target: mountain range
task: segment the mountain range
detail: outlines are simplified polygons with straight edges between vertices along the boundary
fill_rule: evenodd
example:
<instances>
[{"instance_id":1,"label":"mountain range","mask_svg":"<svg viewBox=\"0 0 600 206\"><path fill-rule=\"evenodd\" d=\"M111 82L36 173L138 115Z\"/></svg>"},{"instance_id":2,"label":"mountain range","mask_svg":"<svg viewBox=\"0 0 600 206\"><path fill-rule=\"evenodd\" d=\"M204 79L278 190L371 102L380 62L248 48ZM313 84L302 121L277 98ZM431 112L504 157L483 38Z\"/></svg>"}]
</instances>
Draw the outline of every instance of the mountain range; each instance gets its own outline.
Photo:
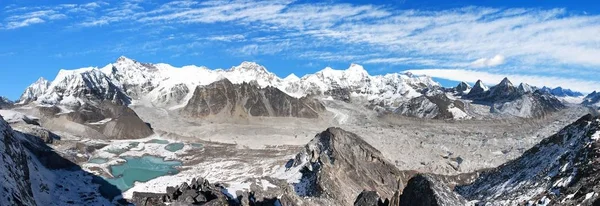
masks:
<instances>
[{"instance_id":1,"label":"mountain range","mask_svg":"<svg viewBox=\"0 0 600 206\"><path fill-rule=\"evenodd\" d=\"M212 70L205 67L189 66L178 68L162 63L157 64L141 63L125 57L119 57L116 62L100 68L93 67L74 70L61 70L52 82L41 78L27 88L19 100L17 104L27 104L34 101L42 105L60 105L71 108L100 101L109 101L117 105L141 104L171 109L180 109L186 107L198 90L224 78L235 85L246 83L256 86L261 89L273 88L293 98L314 98L325 97L365 106L389 113L421 118L453 119L488 118L496 116L540 117L564 107L560 97L580 95L579 93L560 88L550 89L546 87L539 90L522 82L517 88L506 77L497 85L489 88L480 80L472 87L463 81L455 88L447 89L427 76L415 76L409 73L395 73L371 76L361 65L353 64L346 70L335 70L328 67L313 74L308 74L300 78L292 74L285 78L281 78L270 72L264 66L251 62L244 62L227 70L221 69ZM488 110L487 115L479 111Z\"/></svg>"}]
</instances>

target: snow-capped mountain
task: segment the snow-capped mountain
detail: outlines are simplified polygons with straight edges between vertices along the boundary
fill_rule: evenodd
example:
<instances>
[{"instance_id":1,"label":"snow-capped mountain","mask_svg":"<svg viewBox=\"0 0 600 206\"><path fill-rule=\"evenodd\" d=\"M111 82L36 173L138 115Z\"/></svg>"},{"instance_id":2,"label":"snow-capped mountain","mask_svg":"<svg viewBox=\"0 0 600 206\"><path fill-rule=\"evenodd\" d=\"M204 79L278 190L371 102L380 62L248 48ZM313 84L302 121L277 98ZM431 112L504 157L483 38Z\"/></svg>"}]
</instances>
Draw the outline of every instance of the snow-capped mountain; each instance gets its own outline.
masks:
<instances>
[{"instance_id":1,"label":"snow-capped mountain","mask_svg":"<svg viewBox=\"0 0 600 206\"><path fill-rule=\"evenodd\" d=\"M14 102L3 96L0 96L0 109L10 107L14 105Z\"/></svg>"},{"instance_id":2,"label":"snow-capped mountain","mask_svg":"<svg viewBox=\"0 0 600 206\"><path fill-rule=\"evenodd\" d=\"M265 67L253 62L245 62L226 70L220 69L212 70L205 67L189 66L178 68L164 63L154 64L141 63L126 57L119 57L116 62L107 65L101 68L85 68L74 70L61 70L55 79L50 83L41 80L31 85L21 98L21 102L26 103L33 101L48 104L71 104L84 103L86 99L101 99L128 104L130 99L139 100L158 106L169 106L184 105L191 97L194 89L198 86L207 85L218 80L225 78L235 84L254 82L263 88L269 86L278 88L291 96L298 98L310 95L323 95L332 90L339 89L347 90L353 96L374 102L388 104L409 99L420 95L422 91L441 87L438 83L427 77L419 77L406 74L392 74L372 76L360 65L352 64L347 70L336 70L328 67L314 74L308 74L299 79L296 75L291 75L283 79L268 71Z\"/></svg>"},{"instance_id":3,"label":"snow-capped mountain","mask_svg":"<svg viewBox=\"0 0 600 206\"><path fill-rule=\"evenodd\" d=\"M600 108L600 93L595 91L586 96L583 100L582 104L588 106L594 106Z\"/></svg>"},{"instance_id":4,"label":"snow-capped mountain","mask_svg":"<svg viewBox=\"0 0 600 206\"><path fill-rule=\"evenodd\" d=\"M525 94L534 92L534 88L528 84L526 83L521 83L520 85L519 83L518 89L520 92Z\"/></svg>"},{"instance_id":5,"label":"snow-capped mountain","mask_svg":"<svg viewBox=\"0 0 600 206\"><path fill-rule=\"evenodd\" d=\"M549 93L558 97L576 97L583 96L583 94L579 92L574 91L560 87L553 88L545 87L545 86L540 89L541 91Z\"/></svg>"},{"instance_id":6,"label":"snow-capped mountain","mask_svg":"<svg viewBox=\"0 0 600 206\"><path fill-rule=\"evenodd\" d=\"M36 101L38 97L45 93L46 91L49 87L50 86L50 82L41 76L39 79L28 87L26 89L19 99L19 103L24 104L29 102L30 101Z\"/></svg>"},{"instance_id":7,"label":"snow-capped mountain","mask_svg":"<svg viewBox=\"0 0 600 206\"><path fill-rule=\"evenodd\" d=\"M53 105L57 104L66 105L72 107L78 107L84 104L97 101L108 100L118 104L125 105L130 104L130 98L103 72L96 68L84 68L75 70L60 70L57 76L49 85L47 89L33 90L34 91L45 91L40 93L31 93L20 101L25 102L36 101L42 104L46 104ZM44 88L38 83L45 83L38 81L28 88Z\"/></svg>"},{"instance_id":8,"label":"snow-capped mountain","mask_svg":"<svg viewBox=\"0 0 600 206\"><path fill-rule=\"evenodd\" d=\"M460 82L457 86L454 87L454 92L455 92L462 95L463 94L468 94L472 88L468 83L463 81L464 82Z\"/></svg>"},{"instance_id":9,"label":"snow-capped mountain","mask_svg":"<svg viewBox=\"0 0 600 206\"><path fill-rule=\"evenodd\" d=\"M480 80L478 80L470 91L468 92L466 96L473 97L477 97L482 95L490 89Z\"/></svg>"}]
</instances>

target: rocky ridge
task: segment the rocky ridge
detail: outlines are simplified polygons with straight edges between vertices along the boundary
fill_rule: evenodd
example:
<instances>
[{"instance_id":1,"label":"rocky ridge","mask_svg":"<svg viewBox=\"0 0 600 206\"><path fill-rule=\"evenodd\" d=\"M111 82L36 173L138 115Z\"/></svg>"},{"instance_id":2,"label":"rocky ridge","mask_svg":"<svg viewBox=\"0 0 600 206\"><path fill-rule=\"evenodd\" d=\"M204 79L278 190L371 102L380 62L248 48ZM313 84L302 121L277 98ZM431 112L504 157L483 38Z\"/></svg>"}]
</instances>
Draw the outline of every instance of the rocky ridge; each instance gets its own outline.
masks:
<instances>
[{"instance_id":1,"label":"rocky ridge","mask_svg":"<svg viewBox=\"0 0 600 206\"><path fill-rule=\"evenodd\" d=\"M200 86L196 88L192 97L186 105L181 111L183 114L195 117L222 116L229 117L268 116L273 117L291 117L314 118L319 117L319 113L325 110L324 106L319 102L310 98L295 98L290 96L276 88L270 86L263 88L251 83L234 84L227 79L223 79L205 86Z\"/></svg>"}]
</instances>

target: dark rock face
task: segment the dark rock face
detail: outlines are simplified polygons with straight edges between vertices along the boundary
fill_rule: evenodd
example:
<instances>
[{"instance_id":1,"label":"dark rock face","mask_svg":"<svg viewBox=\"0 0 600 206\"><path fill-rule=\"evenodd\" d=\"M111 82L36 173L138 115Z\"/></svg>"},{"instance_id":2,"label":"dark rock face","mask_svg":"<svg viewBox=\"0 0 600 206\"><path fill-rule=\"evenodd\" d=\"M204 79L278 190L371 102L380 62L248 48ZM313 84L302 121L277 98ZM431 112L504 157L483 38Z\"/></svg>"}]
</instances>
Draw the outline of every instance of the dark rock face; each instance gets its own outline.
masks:
<instances>
[{"instance_id":1,"label":"dark rock face","mask_svg":"<svg viewBox=\"0 0 600 206\"><path fill-rule=\"evenodd\" d=\"M591 106L596 105L600 103L600 93L595 91L586 96L583 101L582 104L587 106ZM596 106L599 107L600 109L600 106Z\"/></svg>"},{"instance_id":2,"label":"dark rock face","mask_svg":"<svg viewBox=\"0 0 600 206\"><path fill-rule=\"evenodd\" d=\"M2 184L0 184L0 194L3 198L0 198L0 205L36 205L35 199L34 199L29 176L28 156L25 149L15 137L13 132L5 121L0 118L0 145L0 152L2 156L0 167L0 176L2 179Z\"/></svg>"},{"instance_id":3,"label":"dark rock face","mask_svg":"<svg viewBox=\"0 0 600 206\"><path fill-rule=\"evenodd\" d=\"M228 80L224 79L202 87L197 87L192 98L189 101L187 105L183 108L182 113L196 117L203 117L219 115L239 117L256 116L285 117L317 118L319 112L324 110L324 106L321 104L306 98L297 99L290 96L276 88L272 87L260 88L258 86L246 83L235 85Z\"/></svg>"},{"instance_id":4,"label":"dark rock face","mask_svg":"<svg viewBox=\"0 0 600 206\"><path fill-rule=\"evenodd\" d=\"M408 185L404 189L402 194L400 197L400 206L445 206L466 205L466 200L452 191L446 184L434 177L429 175L416 175L408 181Z\"/></svg>"},{"instance_id":5,"label":"dark rock face","mask_svg":"<svg viewBox=\"0 0 600 206\"><path fill-rule=\"evenodd\" d=\"M296 193L302 197L309 197L326 198L339 201L340 205L351 205L360 192L365 189L373 191L376 191L384 197L392 197L401 187L401 178L406 175L400 171L391 163L387 161L379 151L367 143L355 134L343 130L338 128L330 128L325 131L317 135L310 143L306 145L304 150L298 154L291 165L294 167L304 167L301 171L302 177L299 183L294 185Z\"/></svg>"},{"instance_id":6,"label":"dark rock face","mask_svg":"<svg viewBox=\"0 0 600 206\"><path fill-rule=\"evenodd\" d=\"M445 119L450 119L454 118L454 114L448 110L451 108L455 108L459 109L464 112L465 108L465 103L459 100L453 100L449 98L443 93L440 93L432 95L423 95L412 99L405 103L400 105L394 112L394 113L406 116L420 118Z\"/></svg>"},{"instance_id":7,"label":"dark rock face","mask_svg":"<svg viewBox=\"0 0 600 206\"><path fill-rule=\"evenodd\" d=\"M389 205L389 200L382 200L377 193L378 192L372 191L362 191L357 198L354 203L354 206L385 206Z\"/></svg>"},{"instance_id":8,"label":"dark rock face","mask_svg":"<svg viewBox=\"0 0 600 206\"><path fill-rule=\"evenodd\" d=\"M112 139L134 139L143 138L153 134L152 129L143 121L139 117L132 109L124 105L119 105L108 101L105 101L96 105L86 104L74 109L74 111L67 114L65 114L69 120L78 123L87 125L108 137ZM105 120L111 120L104 123L96 123Z\"/></svg>"},{"instance_id":9,"label":"dark rock face","mask_svg":"<svg viewBox=\"0 0 600 206\"><path fill-rule=\"evenodd\" d=\"M99 187L91 182L105 185L100 187L119 195L121 191L101 178L88 173L82 170L78 165L63 157L45 144L43 139L33 135L36 133L24 133L14 130L0 117L0 163L0 205L48 205L49 200L54 205L76 204L83 205L90 205L107 204L118 195L104 195L101 191L93 191L82 194L80 188L66 188L64 180L59 175L69 171L76 171L78 178L68 179L66 185L89 185L93 188ZM57 194L68 198L46 199ZM96 182L91 181L90 179L97 179ZM81 183L73 183L78 181L84 181ZM123 201L123 206L128 204ZM81 178L79 177L92 177L90 178Z\"/></svg>"},{"instance_id":10,"label":"dark rock face","mask_svg":"<svg viewBox=\"0 0 600 206\"><path fill-rule=\"evenodd\" d=\"M177 187L167 187L167 194L145 193L134 192L132 200L134 204L142 206L167 205L167 204L182 205L228 205L229 198L222 192L223 188L216 185L212 185L207 181L201 178L196 179L194 178L190 184L184 183Z\"/></svg>"},{"instance_id":11,"label":"dark rock face","mask_svg":"<svg viewBox=\"0 0 600 206\"><path fill-rule=\"evenodd\" d=\"M508 78L504 78L500 83L490 89L487 95L487 96L482 100L491 102L504 101L510 101L519 96L520 93L518 92L516 87L513 86L513 85Z\"/></svg>"},{"instance_id":12,"label":"dark rock face","mask_svg":"<svg viewBox=\"0 0 600 206\"><path fill-rule=\"evenodd\" d=\"M466 96L470 98L475 98L483 96L487 90L487 87L483 84L484 83L480 80L479 79L470 91Z\"/></svg>"},{"instance_id":13,"label":"dark rock face","mask_svg":"<svg viewBox=\"0 0 600 206\"><path fill-rule=\"evenodd\" d=\"M263 200L259 200L255 198L254 193L251 193L237 197L233 197L224 193L225 189L218 184L212 184L202 178L193 178L190 184L184 183L176 187L167 187L167 194L145 193L133 192L132 202L136 205L141 206L179 205L194 205L215 206L238 205L263 206L269 206L282 205L281 201L276 198ZM294 205L293 204L282 204L285 205Z\"/></svg>"},{"instance_id":14,"label":"dark rock face","mask_svg":"<svg viewBox=\"0 0 600 206\"><path fill-rule=\"evenodd\" d=\"M464 82L460 82L455 88L454 86L454 92L461 94L465 94L465 92L470 91L472 89L470 85L468 83Z\"/></svg>"},{"instance_id":15,"label":"dark rock face","mask_svg":"<svg viewBox=\"0 0 600 206\"><path fill-rule=\"evenodd\" d=\"M575 205L580 202L584 205L591 205L600 198L596 194L600 194L600 119L591 115L587 115L566 127L556 134L543 140L537 145L524 153L521 157L504 164L493 170L483 173L473 184L457 187L456 191L469 200L478 200L483 203L511 205L523 204L527 202L540 203L550 203L550 205Z\"/></svg>"},{"instance_id":16,"label":"dark rock face","mask_svg":"<svg viewBox=\"0 0 600 206\"><path fill-rule=\"evenodd\" d=\"M346 88L337 87L337 88L332 89L325 92L325 95L331 96L333 99L340 100L346 102L351 102L351 93L350 89Z\"/></svg>"},{"instance_id":17,"label":"dark rock face","mask_svg":"<svg viewBox=\"0 0 600 206\"><path fill-rule=\"evenodd\" d=\"M10 108L14 106L14 102L5 97L0 96L0 109L5 109Z\"/></svg>"}]
</instances>

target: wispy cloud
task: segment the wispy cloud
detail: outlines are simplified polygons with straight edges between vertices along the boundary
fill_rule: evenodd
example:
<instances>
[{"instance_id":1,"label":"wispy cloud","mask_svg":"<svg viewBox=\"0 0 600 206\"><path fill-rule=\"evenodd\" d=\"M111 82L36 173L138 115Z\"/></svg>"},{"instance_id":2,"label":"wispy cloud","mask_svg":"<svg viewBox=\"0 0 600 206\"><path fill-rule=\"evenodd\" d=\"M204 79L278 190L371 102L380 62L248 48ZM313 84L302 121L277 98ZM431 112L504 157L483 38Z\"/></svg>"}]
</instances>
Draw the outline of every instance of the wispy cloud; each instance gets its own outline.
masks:
<instances>
[{"instance_id":1,"label":"wispy cloud","mask_svg":"<svg viewBox=\"0 0 600 206\"><path fill-rule=\"evenodd\" d=\"M14 29L28 26L30 25L43 23L46 22L42 19L38 17L33 17L31 18L14 20L7 23L6 28L7 29Z\"/></svg>"},{"instance_id":2,"label":"wispy cloud","mask_svg":"<svg viewBox=\"0 0 600 206\"><path fill-rule=\"evenodd\" d=\"M228 42L237 41L241 41L245 40L245 36L241 34L235 34L231 35L218 35L206 37L205 39L213 41L221 41Z\"/></svg>"},{"instance_id":3,"label":"wispy cloud","mask_svg":"<svg viewBox=\"0 0 600 206\"><path fill-rule=\"evenodd\" d=\"M99 1L83 4L64 4L47 7L30 7L6 6L8 11L2 25L6 29L14 29L68 18L73 26L84 27L112 26L114 30L133 32L137 35L153 31L160 36L163 26L173 30L193 28L196 33L204 37L189 40L193 45L207 44L206 40L225 46L221 49L234 55L277 55L282 58L345 62L350 61L368 64L419 66L451 69L456 68L478 68L478 72L493 72L511 67L510 74L525 73L536 76L559 76L563 73L579 74L578 69L600 73L600 14L574 14L563 8L550 9L469 7L441 10L399 9L391 5L381 5L338 3L306 3L289 0L256 1L242 0L210 0L206 1L182 0L163 3L133 0L107 2ZM189 47L178 42L171 45L154 45L177 48L178 52ZM589 75L580 75L568 78L587 79ZM539 66L562 69L555 71L539 68ZM159 38L171 39L167 34Z\"/></svg>"}]
</instances>

